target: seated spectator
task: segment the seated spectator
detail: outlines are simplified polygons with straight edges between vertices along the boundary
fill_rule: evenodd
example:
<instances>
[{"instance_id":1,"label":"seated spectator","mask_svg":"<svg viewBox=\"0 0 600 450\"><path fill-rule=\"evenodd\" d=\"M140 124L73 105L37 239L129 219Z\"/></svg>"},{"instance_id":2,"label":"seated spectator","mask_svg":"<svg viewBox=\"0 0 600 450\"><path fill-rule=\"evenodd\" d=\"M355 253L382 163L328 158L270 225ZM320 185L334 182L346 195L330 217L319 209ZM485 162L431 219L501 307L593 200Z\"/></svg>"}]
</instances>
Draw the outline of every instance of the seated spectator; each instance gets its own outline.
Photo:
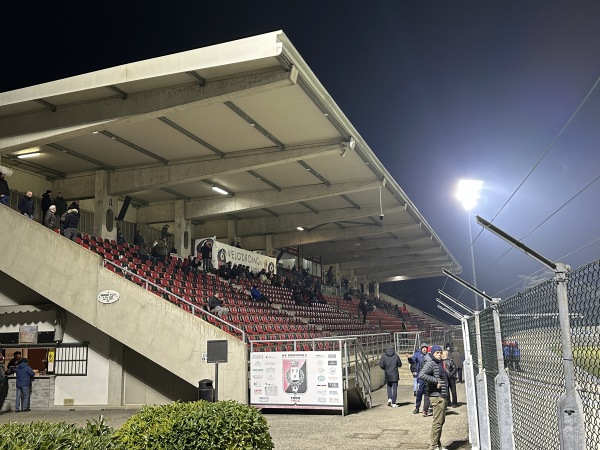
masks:
<instances>
[{"instance_id":1,"label":"seated spectator","mask_svg":"<svg viewBox=\"0 0 600 450\"><path fill-rule=\"evenodd\" d=\"M349 291L345 291L343 295L343 300L348 301L352 301L352 297Z\"/></svg>"},{"instance_id":2,"label":"seated spectator","mask_svg":"<svg viewBox=\"0 0 600 450\"><path fill-rule=\"evenodd\" d=\"M261 293L256 284L254 284L250 292L250 294L253 300L257 302L266 302L270 304L271 304L270 300L263 294Z\"/></svg>"},{"instance_id":3,"label":"seated spectator","mask_svg":"<svg viewBox=\"0 0 600 450\"><path fill-rule=\"evenodd\" d=\"M150 255L146 246L145 245L141 245L138 251L138 254L140 261L145 262L145 261L149 261L153 263L157 260L156 259L155 257Z\"/></svg>"},{"instance_id":4,"label":"seated spectator","mask_svg":"<svg viewBox=\"0 0 600 450\"><path fill-rule=\"evenodd\" d=\"M229 281L231 277L231 262L227 262L226 264L222 264L219 268L218 271L218 275L221 279Z\"/></svg>"},{"instance_id":5,"label":"seated spectator","mask_svg":"<svg viewBox=\"0 0 600 450\"><path fill-rule=\"evenodd\" d=\"M222 307L222 303L219 297L220 293L216 292L211 296L209 297L208 302L209 311L215 314L220 318L225 314L229 314L229 309Z\"/></svg>"},{"instance_id":6,"label":"seated spectator","mask_svg":"<svg viewBox=\"0 0 600 450\"><path fill-rule=\"evenodd\" d=\"M315 297L318 303L323 304L327 304L327 302L322 293L323 292L317 291L315 295Z\"/></svg>"},{"instance_id":7,"label":"seated spectator","mask_svg":"<svg viewBox=\"0 0 600 450\"><path fill-rule=\"evenodd\" d=\"M405 303L403 303L403 305L401 309L403 315L406 316L410 316L410 314L407 308Z\"/></svg>"}]
</instances>

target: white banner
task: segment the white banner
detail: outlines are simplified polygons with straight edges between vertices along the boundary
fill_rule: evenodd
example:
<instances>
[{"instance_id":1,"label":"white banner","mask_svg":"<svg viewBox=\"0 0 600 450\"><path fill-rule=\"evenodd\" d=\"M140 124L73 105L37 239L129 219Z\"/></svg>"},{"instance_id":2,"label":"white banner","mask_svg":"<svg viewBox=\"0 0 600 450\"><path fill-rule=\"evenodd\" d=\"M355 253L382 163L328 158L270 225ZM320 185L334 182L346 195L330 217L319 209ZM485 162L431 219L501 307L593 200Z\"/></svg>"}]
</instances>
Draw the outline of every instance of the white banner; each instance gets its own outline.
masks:
<instances>
[{"instance_id":1,"label":"white banner","mask_svg":"<svg viewBox=\"0 0 600 450\"><path fill-rule=\"evenodd\" d=\"M341 351L313 351L309 352L255 352L251 353L250 375L251 405L266 407L272 406L293 408L330 407L342 408L344 404L342 361Z\"/></svg>"},{"instance_id":2,"label":"white banner","mask_svg":"<svg viewBox=\"0 0 600 450\"><path fill-rule=\"evenodd\" d=\"M202 245L208 241L212 246L212 263L213 267L217 268L224 264L231 262L232 266L236 264L240 265L249 266L253 273L257 273L264 269L268 272L276 273L276 258L269 257L255 252L239 248L229 245L221 243L214 238L203 238L196 241L196 250L199 258Z\"/></svg>"}]
</instances>

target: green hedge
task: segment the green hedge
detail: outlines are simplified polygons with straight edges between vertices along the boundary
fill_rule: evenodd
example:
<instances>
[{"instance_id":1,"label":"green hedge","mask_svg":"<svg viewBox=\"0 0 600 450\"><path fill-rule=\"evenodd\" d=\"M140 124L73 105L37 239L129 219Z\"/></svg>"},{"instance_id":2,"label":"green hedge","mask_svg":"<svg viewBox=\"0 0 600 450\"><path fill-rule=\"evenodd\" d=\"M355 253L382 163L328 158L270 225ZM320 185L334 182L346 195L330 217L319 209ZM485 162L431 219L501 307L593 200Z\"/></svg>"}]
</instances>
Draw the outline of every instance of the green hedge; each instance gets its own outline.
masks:
<instances>
[{"instance_id":1,"label":"green hedge","mask_svg":"<svg viewBox=\"0 0 600 450\"><path fill-rule=\"evenodd\" d=\"M114 435L130 450L177 449L244 449L253 450L272 449L273 445L266 421L260 412L254 408L234 401L212 402L199 401L192 403L175 403L168 405L143 407L140 412L128 420Z\"/></svg>"},{"instance_id":2,"label":"green hedge","mask_svg":"<svg viewBox=\"0 0 600 450\"><path fill-rule=\"evenodd\" d=\"M214 402L199 401L192 403L178 403L156 406L146 406L133 416L116 432L105 423L102 416L96 421L88 421L85 427L80 428L66 423L34 422L27 424L11 422L0 426L0 450L92 450L213 449L228 449L269 450L274 447L265 418L255 408L232 401Z\"/></svg>"}]
</instances>

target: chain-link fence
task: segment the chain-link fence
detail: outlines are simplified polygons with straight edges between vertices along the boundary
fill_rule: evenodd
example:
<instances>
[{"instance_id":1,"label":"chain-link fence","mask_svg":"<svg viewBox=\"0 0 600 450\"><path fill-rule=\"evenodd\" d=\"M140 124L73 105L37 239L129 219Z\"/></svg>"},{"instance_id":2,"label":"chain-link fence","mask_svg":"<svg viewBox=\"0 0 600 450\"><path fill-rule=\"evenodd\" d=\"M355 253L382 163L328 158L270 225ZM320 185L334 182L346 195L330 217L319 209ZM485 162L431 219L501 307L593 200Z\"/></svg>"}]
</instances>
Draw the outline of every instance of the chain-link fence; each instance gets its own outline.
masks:
<instances>
[{"instance_id":1,"label":"chain-link fence","mask_svg":"<svg viewBox=\"0 0 600 450\"><path fill-rule=\"evenodd\" d=\"M498 351L494 325L494 313L492 308L487 308L479 314L479 334L476 317L468 318L469 337L474 373L481 378L484 371L486 378L490 449L501 449L501 429L499 422L496 394L496 377L499 373L498 360L502 363L510 383L510 403L512 407L512 425L515 449L561 449L561 436L569 432L561 421L561 413L571 414L576 411L561 411L557 403L567 393L557 289L557 281L553 279L542 283L530 289L498 303L497 308L500 320L501 351ZM574 376L577 392L581 398L586 449L600 449L600 338L600 260L568 273L567 280L568 314L571 334L570 339L573 354ZM481 401L481 392L477 392L477 400ZM563 442L563 449L570 448ZM480 384L474 384L481 390Z\"/></svg>"}]
</instances>

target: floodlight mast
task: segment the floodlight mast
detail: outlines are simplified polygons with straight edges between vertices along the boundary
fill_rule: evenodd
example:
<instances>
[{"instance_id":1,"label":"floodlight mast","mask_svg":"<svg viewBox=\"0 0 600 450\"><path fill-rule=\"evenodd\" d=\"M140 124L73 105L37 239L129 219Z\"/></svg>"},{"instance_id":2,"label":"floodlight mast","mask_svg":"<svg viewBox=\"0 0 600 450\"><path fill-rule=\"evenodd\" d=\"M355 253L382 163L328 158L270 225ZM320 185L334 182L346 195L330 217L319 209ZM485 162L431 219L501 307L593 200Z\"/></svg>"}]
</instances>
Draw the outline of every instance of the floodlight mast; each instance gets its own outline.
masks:
<instances>
[{"instance_id":1,"label":"floodlight mast","mask_svg":"<svg viewBox=\"0 0 600 450\"><path fill-rule=\"evenodd\" d=\"M489 296L475 287L471 285L457 276L445 269L442 269L443 273L450 277L466 288L470 290L474 293L490 303L492 303L492 297Z\"/></svg>"}]
</instances>

